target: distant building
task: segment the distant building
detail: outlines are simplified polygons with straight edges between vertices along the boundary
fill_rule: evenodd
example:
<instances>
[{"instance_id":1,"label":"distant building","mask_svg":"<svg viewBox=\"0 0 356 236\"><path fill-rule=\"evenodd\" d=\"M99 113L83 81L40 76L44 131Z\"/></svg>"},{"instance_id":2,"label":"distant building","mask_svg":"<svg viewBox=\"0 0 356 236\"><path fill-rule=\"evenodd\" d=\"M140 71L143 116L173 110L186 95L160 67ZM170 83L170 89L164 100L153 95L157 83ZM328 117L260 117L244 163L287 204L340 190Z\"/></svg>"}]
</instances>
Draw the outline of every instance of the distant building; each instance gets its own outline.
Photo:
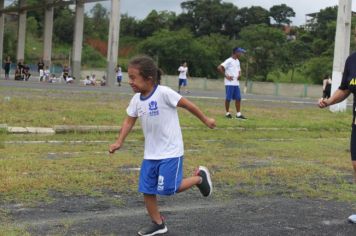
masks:
<instances>
[{"instance_id":1,"label":"distant building","mask_svg":"<svg viewBox=\"0 0 356 236\"><path fill-rule=\"evenodd\" d=\"M292 26L288 25L284 25L283 28L283 32L284 32L286 36L288 41L292 41L296 40L296 31Z\"/></svg>"},{"instance_id":2,"label":"distant building","mask_svg":"<svg viewBox=\"0 0 356 236\"><path fill-rule=\"evenodd\" d=\"M316 13L310 13L305 15L305 25L304 23L303 28L307 30L311 30L313 25L317 24L318 22L318 16L319 12L314 12ZM355 17L356 16L356 12L352 11L352 17Z\"/></svg>"},{"instance_id":3,"label":"distant building","mask_svg":"<svg viewBox=\"0 0 356 236\"><path fill-rule=\"evenodd\" d=\"M305 25L316 24L317 22L317 20L318 12L316 13L310 13L305 15Z\"/></svg>"}]
</instances>

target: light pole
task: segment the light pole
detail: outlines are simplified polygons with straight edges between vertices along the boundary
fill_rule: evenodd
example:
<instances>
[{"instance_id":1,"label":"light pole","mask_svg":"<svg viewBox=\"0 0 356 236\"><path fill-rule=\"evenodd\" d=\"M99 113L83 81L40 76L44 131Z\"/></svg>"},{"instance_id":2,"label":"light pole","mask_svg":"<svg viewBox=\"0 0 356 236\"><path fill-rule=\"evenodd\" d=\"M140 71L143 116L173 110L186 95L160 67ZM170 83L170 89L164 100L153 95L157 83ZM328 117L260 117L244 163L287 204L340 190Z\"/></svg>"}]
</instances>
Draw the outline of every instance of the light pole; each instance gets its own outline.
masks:
<instances>
[{"instance_id":1,"label":"light pole","mask_svg":"<svg viewBox=\"0 0 356 236\"><path fill-rule=\"evenodd\" d=\"M334 58L333 63L332 84L331 93L333 94L338 88L341 82L345 61L349 54L350 48L351 24L351 6L352 0L339 0L338 11L336 32L335 39ZM344 100L343 102L330 106L330 111L335 112L341 112L346 111L347 100Z\"/></svg>"},{"instance_id":2,"label":"light pole","mask_svg":"<svg viewBox=\"0 0 356 236\"><path fill-rule=\"evenodd\" d=\"M109 32L108 43L107 64L107 82L108 86L114 86L115 84L115 68L117 64L118 51L119 47L120 22L120 0L111 0L111 10L110 21Z\"/></svg>"}]
</instances>

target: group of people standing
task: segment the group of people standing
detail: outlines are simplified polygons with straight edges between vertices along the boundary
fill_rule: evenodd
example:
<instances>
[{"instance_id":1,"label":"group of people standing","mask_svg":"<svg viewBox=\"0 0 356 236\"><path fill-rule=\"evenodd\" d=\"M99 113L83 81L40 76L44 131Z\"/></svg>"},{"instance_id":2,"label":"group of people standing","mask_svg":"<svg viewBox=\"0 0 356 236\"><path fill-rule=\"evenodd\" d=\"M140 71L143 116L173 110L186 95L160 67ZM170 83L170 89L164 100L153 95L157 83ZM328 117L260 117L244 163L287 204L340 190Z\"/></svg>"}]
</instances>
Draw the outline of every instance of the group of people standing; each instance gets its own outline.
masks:
<instances>
[{"instance_id":1,"label":"group of people standing","mask_svg":"<svg viewBox=\"0 0 356 236\"><path fill-rule=\"evenodd\" d=\"M21 60L17 63L15 71L15 75L14 79L17 80L22 80L26 81L29 80L30 76L31 76L30 69L29 65L25 64L24 64L22 60ZM10 56L7 56L4 61L5 79L6 80L10 79L9 75L11 67L12 62Z\"/></svg>"},{"instance_id":2,"label":"group of people standing","mask_svg":"<svg viewBox=\"0 0 356 236\"><path fill-rule=\"evenodd\" d=\"M14 80L17 80L28 81L31 76L30 69L29 65L24 63L21 59L16 65L16 68L14 72ZM42 83L42 81L49 82L55 82L57 79L55 75L50 73L49 67L44 65L45 64L41 58L37 64L37 71L39 75L39 79ZM7 56L4 61L3 67L5 72L5 80L9 80L10 78L9 74L10 74L11 67L12 63L11 58L10 56ZM70 68L65 64L63 67L62 76L63 80L67 83L71 83L73 82L74 78L70 76Z\"/></svg>"}]
</instances>

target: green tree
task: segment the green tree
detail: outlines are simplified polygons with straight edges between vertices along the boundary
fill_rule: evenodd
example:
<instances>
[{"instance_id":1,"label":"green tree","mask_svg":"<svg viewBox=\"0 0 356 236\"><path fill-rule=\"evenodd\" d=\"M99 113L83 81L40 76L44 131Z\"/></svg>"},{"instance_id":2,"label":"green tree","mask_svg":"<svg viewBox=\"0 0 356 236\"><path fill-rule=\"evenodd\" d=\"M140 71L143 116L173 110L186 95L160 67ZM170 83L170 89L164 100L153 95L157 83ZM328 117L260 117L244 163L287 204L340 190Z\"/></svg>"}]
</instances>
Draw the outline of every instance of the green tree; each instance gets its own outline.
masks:
<instances>
[{"instance_id":1,"label":"green tree","mask_svg":"<svg viewBox=\"0 0 356 236\"><path fill-rule=\"evenodd\" d=\"M5 22L6 26L4 29L4 53L3 58L5 58L5 56L10 56L13 62L15 62L16 58L17 38L17 22Z\"/></svg>"},{"instance_id":2,"label":"green tree","mask_svg":"<svg viewBox=\"0 0 356 236\"><path fill-rule=\"evenodd\" d=\"M38 8L27 12L27 22L30 17L36 21L36 28L30 29L32 30L27 32L31 32L32 35L38 37L42 37L43 33L44 25L44 9L42 8ZM43 1L39 0L27 0L26 3L29 6L37 6L43 4Z\"/></svg>"},{"instance_id":3,"label":"green tree","mask_svg":"<svg viewBox=\"0 0 356 236\"><path fill-rule=\"evenodd\" d=\"M250 69L249 74L252 76L260 76L264 82L267 80L267 76L270 71L278 65L278 59L281 53L282 48L286 42L286 37L282 31L268 26L264 24L259 25L251 25L247 27L243 28L240 34L242 43L248 50L248 55L251 59Z\"/></svg>"},{"instance_id":4,"label":"green tree","mask_svg":"<svg viewBox=\"0 0 356 236\"><path fill-rule=\"evenodd\" d=\"M191 30L196 36L208 35L212 33L219 33L227 35L231 37L235 37L240 29L237 18L238 11L237 7L230 3L225 3L220 0L191 0L180 3L184 13L178 17L178 22L185 26L188 26Z\"/></svg>"},{"instance_id":5,"label":"green tree","mask_svg":"<svg viewBox=\"0 0 356 236\"><path fill-rule=\"evenodd\" d=\"M324 74L329 74L332 70L332 57L315 57L311 59L304 65L304 74L311 79L314 83L319 84L323 83L322 82Z\"/></svg>"},{"instance_id":6,"label":"green tree","mask_svg":"<svg viewBox=\"0 0 356 236\"><path fill-rule=\"evenodd\" d=\"M291 21L289 18L291 17L295 17L295 13L293 9L285 4L280 4L282 5L276 5L271 7L270 10L270 15L276 22L279 25L285 24L290 25Z\"/></svg>"},{"instance_id":7,"label":"green tree","mask_svg":"<svg viewBox=\"0 0 356 236\"><path fill-rule=\"evenodd\" d=\"M175 18L176 20L176 15L174 12L166 11L157 12L156 10L152 10L145 19L138 23L138 31L137 35L144 38L153 35L153 33L159 30L164 29L170 29L174 24Z\"/></svg>"},{"instance_id":8,"label":"green tree","mask_svg":"<svg viewBox=\"0 0 356 236\"><path fill-rule=\"evenodd\" d=\"M74 13L70 8L66 6L67 7L58 7L54 13L54 26L53 28L54 38L56 42L60 42L70 44L73 42L74 24Z\"/></svg>"},{"instance_id":9,"label":"green tree","mask_svg":"<svg viewBox=\"0 0 356 236\"><path fill-rule=\"evenodd\" d=\"M109 19L107 10L100 4L96 4L90 11L90 14L85 14L84 19L84 38L87 39L97 39L105 41L107 41L107 37L109 29Z\"/></svg>"},{"instance_id":10,"label":"green tree","mask_svg":"<svg viewBox=\"0 0 356 236\"><path fill-rule=\"evenodd\" d=\"M319 11L319 12L315 14L315 20L311 22L308 26L311 30L311 32L315 37L324 38L330 39L330 31L327 30L328 24L331 22L335 22L337 19L337 6L333 6L335 7L328 7ZM334 40L334 37L332 37L331 40Z\"/></svg>"},{"instance_id":11,"label":"green tree","mask_svg":"<svg viewBox=\"0 0 356 236\"><path fill-rule=\"evenodd\" d=\"M178 66L184 61L188 63L191 76L211 76L216 75L217 60L214 52L210 50L204 45L193 37L192 33L186 29L184 29L177 31L170 31L165 29L155 33L139 44L138 48L140 52L151 56L157 60L160 67L165 73L172 74L176 74Z\"/></svg>"},{"instance_id":12,"label":"green tree","mask_svg":"<svg viewBox=\"0 0 356 236\"><path fill-rule=\"evenodd\" d=\"M86 17L86 21L84 25L85 27L85 35L87 35L87 37L99 39L106 41L107 41L107 37L109 29L109 15L107 10L102 4L98 3L94 5L94 6L90 11L90 17Z\"/></svg>"},{"instance_id":13,"label":"green tree","mask_svg":"<svg viewBox=\"0 0 356 236\"><path fill-rule=\"evenodd\" d=\"M247 8L247 7L239 9L238 13L237 18L240 23L241 27L245 27L251 25L263 24L270 25L270 17L269 19L270 14L269 11L259 6L253 6L249 8Z\"/></svg>"},{"instance_id":14,"label":"green tree","mask_svg":"<svg viewBox=\"0 0 356 236\"><path fill-rule=\"evenodd\" d=\"M99 3L98 3L93 6L93 7L90 11L90 12L92 16L91 18L99 24L101 20L108 20L108 12L106 8L103 5Z\"/></svg>"},{"instance_id":15,"label":"green tree","mask_svg":"<svg viewBox=\"0 0 356 236\"><path fill-rule=\"evenodd\" d=\"M287 43L281 52L280 59L279 63L284 72L285 71L292 70L291 76L290 80L293 81L296 68L302 65L302 63L306 61L310 56L311 55L310 50L308 44L305 43L299 40L295 40Z\"/></svg>"},{"instance_id":16,"label":"green tree","mask_svg":"<svg viewBox=\"0 0 356 236\"><path fill-rule=\"evenodd\" d=\"M34 18L36 17L27 17L26 32L26 33L31 35L37 37L38 23L36 19Z\"/></svg>"},{"instance_id":17,"label":"green tree","mask_svg":"<svg viewBox=\"0 0 356 236\"><path fill-rule=\"evenodd\" d=\"M126 13L121 15L120 28L120 34L126 36L137 36L138 26L138 21L133 17L128 16L128 14Z\"/></svg>"},{"instance_id":18,"label":"green tree","mask_svg":"<svg viewBox=\"0 0 356 236\"><path fill-rule=\"evenodd\" d=\"M208 35L197 38L197 40L216 56L215 57L216 63L220 63L228 57L230 56L232 49L233 48L237 45L236 41L232 40L230 40L228 36L219 34L210 34L212 35Z\"/></svg>"}]
</instances>

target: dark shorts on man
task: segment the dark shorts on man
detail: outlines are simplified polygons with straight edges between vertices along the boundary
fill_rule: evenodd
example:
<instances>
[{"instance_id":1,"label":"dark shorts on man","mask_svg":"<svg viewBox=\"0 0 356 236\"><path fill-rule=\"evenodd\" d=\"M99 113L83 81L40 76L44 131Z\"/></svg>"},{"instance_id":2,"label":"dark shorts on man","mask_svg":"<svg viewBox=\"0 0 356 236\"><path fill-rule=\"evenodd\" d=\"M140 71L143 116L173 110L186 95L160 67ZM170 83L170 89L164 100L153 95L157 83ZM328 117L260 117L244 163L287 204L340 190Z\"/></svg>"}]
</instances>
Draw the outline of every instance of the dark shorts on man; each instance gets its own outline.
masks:
<instances>
[{"instance_id":1,"label":"dark shorts on man","mask_svg":"<svg viewBox=\"0 0 356 236\"><path fill-rule=\"evenodd\" d=\"M356 126L355 121L354 119L354 124L352 126L351 140L350 144L351 156L352 161L356 161Z\"/></svg>"},{"instance_id":2,"label":"dark shorts on man","mask_svg":"<svg viewBox=\"0 0 356 236\"><path fill-rule=\"evenodd\" d=\"M187 86L187 79L179 79L179 86Z\"/></svg>"},{"instance_id":3,"label":"dark shorts on man","mask_svg":"<svg viewBox=\"0 0 356 236\"><path fill-rule=\"evenodd\" d=\"M241 95L239 86L235 86L227 85L225 86L226 94L226 100L229 101L234 100L241 101Z\"/></svg>"}]
</instances>

